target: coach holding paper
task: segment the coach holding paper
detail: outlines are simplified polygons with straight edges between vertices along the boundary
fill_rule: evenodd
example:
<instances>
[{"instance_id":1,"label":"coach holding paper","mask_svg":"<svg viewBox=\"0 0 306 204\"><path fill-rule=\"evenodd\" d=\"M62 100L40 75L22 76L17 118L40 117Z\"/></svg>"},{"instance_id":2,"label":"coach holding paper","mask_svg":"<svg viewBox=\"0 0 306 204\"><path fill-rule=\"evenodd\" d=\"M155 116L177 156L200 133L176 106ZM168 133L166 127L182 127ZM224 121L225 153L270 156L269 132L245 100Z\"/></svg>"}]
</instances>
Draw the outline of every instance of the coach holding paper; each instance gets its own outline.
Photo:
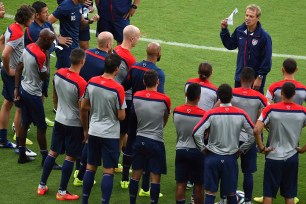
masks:
<instances>
[{"instance_id":1,"label":"coach holding paper","mask_svg":"<svg viewBox=\"0 0 306 204\"><path fill-rule=\"evenodd\" d=\"M263 91L266 79L266 75L270 72L272 64L272 41L270 36L262 27L259 21L261 15L261 11L260 7L254 4L251 4L246 7L245 16L245 22L241 25L237 27L230 37L230 35L228 28L227 18L221 21L221 29L220 36L223 44L227 49L232 50L236 49L238 46L238 52L236 68L235 77L235 87L240 87L241 85L239 76L242 70L245 66L253 68L256 74L256 79L253 85L253 89L257 90L263 94Z\"/></svg>"}]
</instances>

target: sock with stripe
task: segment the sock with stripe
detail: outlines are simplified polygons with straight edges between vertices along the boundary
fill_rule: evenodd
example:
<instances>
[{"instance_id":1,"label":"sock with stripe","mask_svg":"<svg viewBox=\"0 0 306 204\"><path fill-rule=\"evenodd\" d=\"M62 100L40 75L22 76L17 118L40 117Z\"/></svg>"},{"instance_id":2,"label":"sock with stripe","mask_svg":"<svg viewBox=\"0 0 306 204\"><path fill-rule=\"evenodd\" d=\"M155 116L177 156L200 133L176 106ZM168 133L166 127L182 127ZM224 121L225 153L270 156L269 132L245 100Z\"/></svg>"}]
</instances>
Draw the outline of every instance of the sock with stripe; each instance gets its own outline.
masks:
<instances>
[{"instance_id":1,"label":"sock with stripe","mask_svg":"<svg viewBox=\"0 0 306 204\"><path fill-rule=\"evenodd\" d=\"M72 161L65 159L62 167L62 172L60 185L59 190L63 190L61 191L67 190L67 186L70 178L73 171L74 163L74 161Z\"/></svg>"},{"instance_id":2,"label":"sock with stripe","mask_svg":"<svg viewBox=\"0 0 306 204\"><path fill-rule=\"evenodd\" d=\"M129 188L130 200L130 204L136 204L137 195L138 191L139 180L135 180L131 178L129 184Z\"/></svg>"},{"instance_id":3,"label":"sock with stripe","mask_svg":"<svg viewBox=\"0 0 306 204\"><path fill-rule=\"evenodd\" d=\"M41 185L46 185L46 183L51 172L56 158L50 155L48 155L45 160L43 166L43 170L40 182Z\"/></svg>"},{"instance_id":4,"label":"sock with stripe","mask_svg":"<svg viewBox=\"0 0 306 204\"><path fill-rule=\"evenodd\" d=\"M101 184L102 198L102 204L109 204L110 198L112 193L113 185L114 175L108 174L104 174L102 178Z\"/></svg>"},{"instance_id":5,"label":"sock with stripe","mask_svg":"<svg viewBox=\"0 0 306 204\"><path fill-rule=\"evenodd\" d=\"M82 204L88 204L88 200L91 192L91 190L93 186L95 175L96 172L94 171L86 170L85 175L84 173L83 183L83 187L82 200Z\"/></svg>"}]
</instances>

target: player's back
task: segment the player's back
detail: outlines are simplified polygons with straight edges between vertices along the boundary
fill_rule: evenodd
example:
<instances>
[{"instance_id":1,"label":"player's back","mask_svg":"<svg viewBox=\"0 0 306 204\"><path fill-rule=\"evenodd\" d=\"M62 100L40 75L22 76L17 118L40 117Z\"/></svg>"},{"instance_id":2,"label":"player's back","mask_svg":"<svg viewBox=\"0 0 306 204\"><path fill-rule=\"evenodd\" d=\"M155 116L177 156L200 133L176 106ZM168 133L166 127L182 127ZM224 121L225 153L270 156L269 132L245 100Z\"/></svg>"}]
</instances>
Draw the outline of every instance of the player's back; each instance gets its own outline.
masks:
<instances>
[{"instance_id":1,"label":"player's back","mask_svg":"<svg viewBox=\"0 0 306 204\"><path fill-rule=\"evenodd\" d=\"M55 120L65 125L70 126L74 126L81 127L79 104L79 100L82 96L84 92L86 85L86 81L75 72L73 72L66 68L62 68L57 71L54 77L54 82L56 91L58 98L58 106L56 115Z\"/></svg>"},{"instance_id":2,"label":"player's back","mask_svg":"<svg viewBox=\"0 0 306 204\"><path fill-rule=\"evenodd\" d=\"M133 102L138 123L137 126L137 135L150 138L151 139L163 142L163 136L164 118L165 114L169 114L171 105L170 98L164 94L159 93L156 91L150 91L144 90L135 93L134 97Z\"/></svg>"},{"instance_id":3,"label":"player's back","mask_svg":"<svg viewBox=\"0 0 306 204\"><path fill-rule=\"evenodd\" d=\"M177 140L176 149L196 148L195 142L194 141L192 137L192 132L197 123L200 121L203 116L205 112L205 111L201 109L197 106L193 106L184 104L175 108L173 112L173 119L176 130L177 136Z\"/></svg>"}]
</instances>

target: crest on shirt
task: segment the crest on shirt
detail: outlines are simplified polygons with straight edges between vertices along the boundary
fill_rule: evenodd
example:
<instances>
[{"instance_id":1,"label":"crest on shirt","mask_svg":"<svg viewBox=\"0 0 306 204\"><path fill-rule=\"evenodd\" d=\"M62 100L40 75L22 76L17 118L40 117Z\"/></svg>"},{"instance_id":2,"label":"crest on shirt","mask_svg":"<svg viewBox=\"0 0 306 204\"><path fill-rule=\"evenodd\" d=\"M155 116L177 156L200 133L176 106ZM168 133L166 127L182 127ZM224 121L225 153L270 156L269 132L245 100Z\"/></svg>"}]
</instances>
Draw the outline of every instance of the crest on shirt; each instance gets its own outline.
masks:
<instances>
[{"instance_id":1,"label":"crest on shirt","mask_svg":"<svg viewBox=\"0 0 306 204\"><path fill-rule=\"evenodd\" d=\"M106 82L103 80L99 83L104 84Z\"/></svg>"},{"instance_id":2,"label":"crest on shirt","mask_svg":"<svg viewBox=\"0 0 306 204\"><path fill-rule=\"evenodd\" d=\"M143 63L143 67L146 67L147 64L145 63Z\"/></svg>"},{"instance_id":3,"label":"crest on shirt","mask_svg":"<svg viewBox=\"0 0 306 204\"><path fill-rule=\"evenodd\" d=\"M190 113L191 111L191 109L187 109L187 113Z\"/></svg>"},{"instance_id":4,"label":"crest on shirt","mask_svg":"<svg viewBox=\"0 0 306 204\"><path fill-rule=\"evenodd\" d=\"M225 108L226 111L229 111L229 108Z\"/></svg>"},{"instance_id":5,"label":"crest on shirt","mask_svg":"<svg viewBox=\"0 0 306 204\"><path fill-rule=\"evenodd\" d=\"M286 108L289 109L292 107L289 105L287 105Z\"/></svg>"},{"instance_id":6,"label":"crest on shirt","mask_svg":"<svg viewBox=\"0 0 306 204\"><path fill-rule=\"evenodd\" d=\"M257 39L253 39L252 41L252 45L255 46L257 45L258 41Z\"/></svg>"},{"instance_id":7,"label":"crest on shirt","mask_svg":"<svg viewBox=\"0 0 306 204\"><path fill-rule=\"evenodd\" d=\"M243 95L247 95L249 93L247 91L243 91L242 93Z\"/></svg>"},{"instance_id":8,"label":"crest on shirt","mask_svg":"<svg viewBox=\"0 0 306 204\"><path fill-rule=\"evenodd\" d=\"M99 51L95 51L95 54L99 54Z\"/></svg>"},{"instance_id":9,"label":"crest on shirt","mask_svg":"<svg viewBox=\"0 0 306 204\"><path fill-rule=\"evenodd\" d=\"M148 99L150 97L150 93L147 93L146 96Z\"/></svg>"}]
</instances>

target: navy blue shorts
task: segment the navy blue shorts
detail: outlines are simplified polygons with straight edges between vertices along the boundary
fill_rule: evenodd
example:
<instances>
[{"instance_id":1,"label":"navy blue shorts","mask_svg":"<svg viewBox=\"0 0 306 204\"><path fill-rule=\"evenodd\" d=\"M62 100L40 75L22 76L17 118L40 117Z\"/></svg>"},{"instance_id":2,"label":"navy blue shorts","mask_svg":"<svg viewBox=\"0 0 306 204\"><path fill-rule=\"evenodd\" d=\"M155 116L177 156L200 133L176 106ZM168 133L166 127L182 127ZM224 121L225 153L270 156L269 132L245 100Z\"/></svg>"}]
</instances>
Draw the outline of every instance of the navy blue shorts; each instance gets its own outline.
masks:
<instances>
[{"instance_id":1,"label":"navy blue shorts","mask_svg":"<svg viewBox=\"0 0 306 204\"><path fill-rule=\"evenodd\" d=\"M187 183L187 181L190 181L197 184L202 184L204 180L204 155L197 149L178 149L177 151L176 149L175 168L175 178L177 183Z\"/></svg>"},{"instance_id":2,"label":"navy blue shorts","mask_svg":"<svg viewBox=\"0 0 306 204\"><path fill-rule=\"evenodd\" d=\"M120 121L120 134L124 134L128 133L129 124L130 118L131 107L133 103L132 100L126 100L126 102L127 108L125 109L126 115L125 119L122 121Z\"/></svg>"},{"instance_id":3,"label":"navy blue shorts","mask_svg":"<svg viewBox=\"0 0 306 204\"><path fill-rule=\"evenodd\" d=\"M63 46L62 45L63 49L64 50L56 49L55 48L56 57L57 55L56 67L57 69L64 68L69 68L71 66L70 57L71 51L74 50L69 47Z\"/></svg>"},{"instance_id":4,"label":"navy blue shorts","mask_svg":"<svg viewBox=\"0 0 306 204\"><path fill-rule=\"evenodd\" d=\"M89 135L88 142L88 156L87 160L88 164L95 166L101 166L101 158L103 161L103 167L106 168L117 168L120 154L119 147L119 139L102 138L100 137Z\"/></svg>"},{"instance_id":5,"label":"navy blue shorts","mask_svg":"<svg viewBox=\"0 0 306 204\"><path fill-rule=\"evenodd\" d=\"M99 20L97 23L97 28L96 33L97 35L102 32L104 31L108 31L112 33L114 37L114 38L117 42L122 43L123 39L123 29L128 25L130 25L130 21L129 19L125 20L122 18L117 18L113 21L114 20L108 20L104 18L103 19L104 14L99 12L100 19Z\"/></svg>"},{"instance_id":6,"label":"navy blue shorts","mask_svg":"<svg viewBox=\"0 0 306 204\"><path fill-rule=\"evenodd\" d=\"M45 121L45 114L42 97L40 96L31 95L21 87L20 88L20 104L22 119L22 124L26 127L27 127L33 122L34 125L39 129L46 129L47 125Z\"/></svg>"},{"instance_id":7,"label":"navy blue shorts","mask_svg":"<svg viewBox=\"0 0 306 204\"><path fill-rule=\"evenodd\" d=\"M257 170L257 152L256 143L254 143L251 147L246 153L247 154L242 154L240 155L241 161L241 168L243 173L255 173ZM243 143L242 141L240 145Z\"/></svg>"},{"instance_id":8,"label":"navy blue shorts","mask_svg":"<svg viewBox=\"0 0 306 204\"><path fill-rule=\"evenodd\" d=\"M79 41L89 41L90 39L90 30L89 26L84 27L86 28L80 29L79 34Z\"/></svg>"},{"instance_id":9,"label":"navy blue shorts","mask_svg":"<svg viewBox=\"0 0 306 204\"><path fill-rule=\"evenodd\" d=\"M14 101L14 92L15 82L15 78L16 77L7 75L7 74L4 67L2 67L1 70L1 76L3 83L3 87L2 94L4 98L10 102L14 102L14 103L16 107L20 107L20 105L19 101L15 102Z\"/></svg>"},{"instance_id":10,"label":"navy blue shorts","mask_svg":"<svg viewBox=\"0 0 306 204\"><path fill-rule=\"evenodd\" d=\"M297 153L286 160L274 160L266 158L264 172L264 191L263 195L266 197L276 198L277 192L280 187L280 195L286 198L293 198L297 196L297 191L298 169L298 163L299 165L298 157L298 153Z\"/></svg>"},{"instance_id":11,"label":"navy blue shorts","mask_svg":"<svg viewBox=\"0 0 306 204\"><path fill-rule=\"evenodd\" d=\"M230 155L218 155L211 152L210 152L205 156L204 167L204 185L205 189L210 191L213 192L218 192L219 180L221 180L220 183L220 192L223 192L223 195L228 195L228 194L236 192L237 188L238 174L238 165L237 161L236 154Z\"/></svg>"},{"instance_id":12,"label":"navy blue shorts","mask_svg":"<svg viewBox=\"0 0 306 204\"><path fill-rule=\"evenodd\" d=\"M128 137L126 147L124 153L124 154L129 156L133 156L134 152L133 147L134 142L135 142L137 130L137 117L134 109L132 110L131 110L129 114L130 114L129 124L128 131Z\"/></svg>"},{"instance_id":13,"label":"navy blue shorts","mask_svg":"<svg viewBox=\"0 0 306 204\"><path fill-rule=\"evenodd\" d=\"M145 169L147 168L149 172L160 175L161 174L166 174L167 172L166 157L165 147L163 142L161 142L144 137L140 136L136 136L136 139L134 144L134 148L135 154L132 159L132 169L136 170Z\"/></svg>"},{"instance_id":14,"label":"navy blue shorts","mask_svg":"<svg viewBox=\"0 0 306 204\"><path fill-rule=\"evenodd\" d=\"M84 138L83 131L83 127L67 126L62 124L56 121L55 122L52 137L51 146L51 150L56 152L60 154L64 154L66 151L66 155L69 156L76 158L80 157L82 152L82 142Z\"/></svg>"}]
</instances>

